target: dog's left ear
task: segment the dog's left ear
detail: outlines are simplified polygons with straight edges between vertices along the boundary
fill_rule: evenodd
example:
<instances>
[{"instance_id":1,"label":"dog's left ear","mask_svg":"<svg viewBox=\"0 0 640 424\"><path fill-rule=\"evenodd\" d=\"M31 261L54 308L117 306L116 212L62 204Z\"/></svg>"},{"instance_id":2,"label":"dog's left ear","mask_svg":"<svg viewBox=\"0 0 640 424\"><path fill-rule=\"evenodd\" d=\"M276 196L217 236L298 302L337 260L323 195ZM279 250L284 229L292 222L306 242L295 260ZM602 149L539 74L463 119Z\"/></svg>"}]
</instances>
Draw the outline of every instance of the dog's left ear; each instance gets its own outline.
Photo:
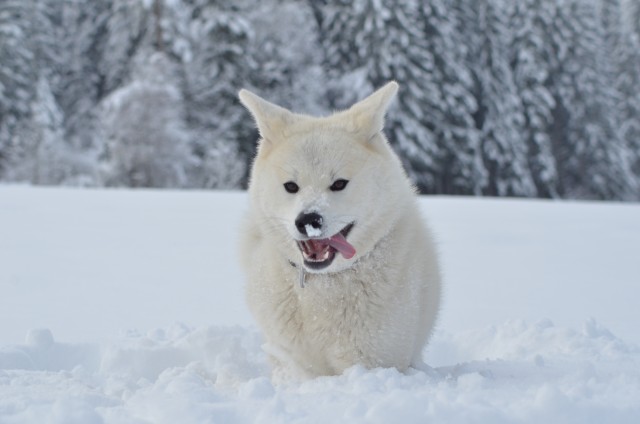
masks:
<instances>
[{"instance_id":1,"label":"dog's left ear","mask_svg":"<svg viewBox=\"0 0 640 424\"><path fill-rule=\"evenodd\" d=\"M275 142L281 138L285 126L290 125L294 118L294 114L286 109L269 102L265 100L253 93L243 88L238 94L241 103L250 111L254 118L261 136L266 142L271 143Z\"/></svg>"},{"instance_id":2,"label":"dog's left ear","mask_svg":"<svg viewBox=\"0 0 640 424\"><path fill-rule=\"evenodd\" d=\"M356 131L363 133L367 140L371 139L372 137L381 132L384 126L384 118L387 110L390 104L398 90L398 85L395 81L391 81L366 98L355 104L351 108L347 110L347 113L352 116L353 121Z\"/></svg>"}]
</instances>

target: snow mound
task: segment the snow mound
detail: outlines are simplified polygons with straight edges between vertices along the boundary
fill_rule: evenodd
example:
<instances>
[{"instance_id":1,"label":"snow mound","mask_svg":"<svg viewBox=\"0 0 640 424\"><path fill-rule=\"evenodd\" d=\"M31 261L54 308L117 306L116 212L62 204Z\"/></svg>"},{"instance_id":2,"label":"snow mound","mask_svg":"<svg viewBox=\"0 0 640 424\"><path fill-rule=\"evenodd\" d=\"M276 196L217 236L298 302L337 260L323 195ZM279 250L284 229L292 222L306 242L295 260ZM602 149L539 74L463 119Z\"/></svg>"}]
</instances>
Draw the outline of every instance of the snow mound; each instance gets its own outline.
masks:
<instances>
[{"instance_id":1,"label":"snow mound","mask_svg":"<svg viewBox=\"0 0 640 424\"><path fill-rule=\"evenodd\" d=\"M418 200L438 239L446 284L439 328L425 354L429 368L403 374L391 369L366 370L356 366L339 376L274 385L259 334L243 300L241 270L229 245L212 241L236 239L247 202L246 193L44 189L0 186L0 423L112 423L375 422L468 422L640 423L640 362L637 300L640 295L637 254L640 249L640 205L428 197ZM113 335L127 328L155 329L147 332L131 330L112 340ZM166 326L175 320L192 324Z\"/></svg>"},{"instance_id":2,"label":"snow mound","mask_svg":"<svg viewBox=\"0 0 640 424\"><path fill-rule=\"evenodd\" d=\"M594 320L589 320L580 331L555 326L549 319L532 324L521 321L510 321L497 326L454 334L439 332L434 336L426 360L436 367L400 373L394 369L367 370L357 365L339 376L272 385L260 335L254 330L238 327L190 328L182 324L142 334L132 331L104 346L64 344L56 341L49 330L31 330L25 344L0 349L0 423L140 423L347 422L497 422L636 423L640 417L640 348L618 338Z\"/></svg>"}]
</instances>

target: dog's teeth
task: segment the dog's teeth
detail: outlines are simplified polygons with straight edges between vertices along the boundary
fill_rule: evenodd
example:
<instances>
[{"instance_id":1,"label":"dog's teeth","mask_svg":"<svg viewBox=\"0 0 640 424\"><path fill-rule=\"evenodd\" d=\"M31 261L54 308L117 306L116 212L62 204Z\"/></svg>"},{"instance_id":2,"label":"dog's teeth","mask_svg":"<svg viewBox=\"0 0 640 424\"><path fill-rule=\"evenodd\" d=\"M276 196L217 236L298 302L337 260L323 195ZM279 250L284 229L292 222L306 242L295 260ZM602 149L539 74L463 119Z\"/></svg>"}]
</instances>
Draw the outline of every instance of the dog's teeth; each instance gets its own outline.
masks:
<instances>
[{"instance_id":1,"label":"dog's teeth","mask_svg":"<svg viewBox=\"0 0 640 424\"><path fill-rule=\"evenodd\" d=\"M307 240L302 240L298 241L298 245L302 254L304 260L310 262L314 262L318 263L328 261L331 255L334 251L329 244L325 244L324 240L309 239Z\"/></svg>"}]
</instances>

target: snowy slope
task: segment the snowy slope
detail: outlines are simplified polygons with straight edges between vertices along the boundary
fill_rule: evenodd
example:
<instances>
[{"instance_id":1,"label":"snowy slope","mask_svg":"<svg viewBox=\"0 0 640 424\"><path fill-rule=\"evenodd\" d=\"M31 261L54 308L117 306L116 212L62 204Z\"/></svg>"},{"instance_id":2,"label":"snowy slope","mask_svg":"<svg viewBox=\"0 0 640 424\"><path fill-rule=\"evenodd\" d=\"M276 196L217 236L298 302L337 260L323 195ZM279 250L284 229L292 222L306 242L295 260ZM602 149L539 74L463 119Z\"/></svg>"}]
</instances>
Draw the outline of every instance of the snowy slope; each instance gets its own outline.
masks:
<instances>
[{"instance_id":1,"label":"snowy slope","mask_svg":"<svg viewBox=\"0 0 640 424\"><path fill-rule=\"evenodd\" d=\"M277 386L271 384L261 339L243 302L242 277L235 255L235 242L246 200L244 193L198 192L100 191L0 186L0 423L42 423L390 422L619 422L640 423L640 312L636 306L640 293L640 205L428 197L420 201L439 242L445 275L446 292L439 328L424 357L434 370L403 375L388 369L367 371L355 366L342 376Z\"/></svg>"}]
</instances>

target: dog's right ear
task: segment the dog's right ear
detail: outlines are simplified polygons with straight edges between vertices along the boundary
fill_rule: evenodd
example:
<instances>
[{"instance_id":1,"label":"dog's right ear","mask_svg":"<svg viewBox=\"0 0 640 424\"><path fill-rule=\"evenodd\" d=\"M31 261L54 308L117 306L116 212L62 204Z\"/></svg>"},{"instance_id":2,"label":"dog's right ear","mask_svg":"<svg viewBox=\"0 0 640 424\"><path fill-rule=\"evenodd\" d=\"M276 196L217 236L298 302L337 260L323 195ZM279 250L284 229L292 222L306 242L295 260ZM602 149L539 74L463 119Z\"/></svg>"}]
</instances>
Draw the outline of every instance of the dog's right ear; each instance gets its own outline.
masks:
<instances>
[{"instance_id":1,"label":"dog's right ear","mask_svg":"<svg viewBox=\"0 0 640 424\"><path fill-rule=\"evenodd\" d=\"M245 89L241 89L238 95L241 102L250 112L253 116L262 139L269 143L274 142L281 138L285 127L291 124L294 118L294 114L286 109L269 102L265 100L253 93Z\"/></svg>"}]
</instances>

